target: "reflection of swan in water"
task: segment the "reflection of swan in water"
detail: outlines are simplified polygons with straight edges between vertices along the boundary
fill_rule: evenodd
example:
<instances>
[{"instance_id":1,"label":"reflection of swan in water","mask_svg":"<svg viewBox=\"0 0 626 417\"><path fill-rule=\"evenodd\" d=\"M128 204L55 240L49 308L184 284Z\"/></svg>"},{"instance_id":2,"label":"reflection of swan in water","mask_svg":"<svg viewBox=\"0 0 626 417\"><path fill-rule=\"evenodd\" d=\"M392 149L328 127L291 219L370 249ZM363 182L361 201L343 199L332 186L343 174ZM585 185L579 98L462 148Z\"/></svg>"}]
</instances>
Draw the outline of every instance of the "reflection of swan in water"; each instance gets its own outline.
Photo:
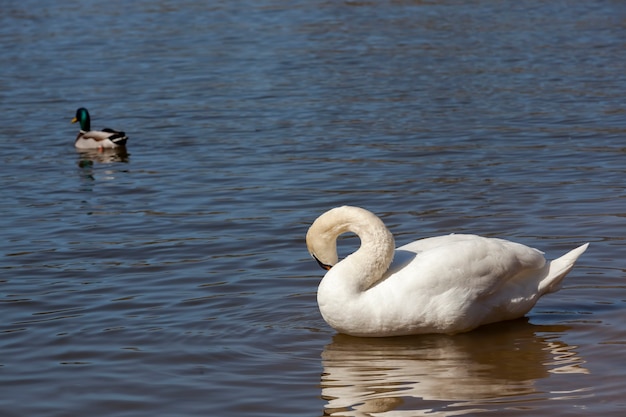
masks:
<instances>
[{"instance_id":1,"label":"reflection of swan in water","mask_svg":"<svg viewBox=\"0 0 626 417\"><path fill-rule=\"evenodd\" d=\"M340 334L335 336L322 354L324 372L321 380L322 397L328 401L325 415L342 416L448 416L479 412L503 397L527 397L532 394L542 394L534 387L537 381L547 378L553 373L589 373L582 365L584 361L568 346L549 333L563 332L564 327L530 325L524 319L485 327L471 333L454 336L432 335L377 339L356 338ZM570 395L581 395L577 389L569 390ZM537 332L545 332L545 336L536 336ZM560 387L559 396L567 389Z\"/></svg>"}]
</instances>

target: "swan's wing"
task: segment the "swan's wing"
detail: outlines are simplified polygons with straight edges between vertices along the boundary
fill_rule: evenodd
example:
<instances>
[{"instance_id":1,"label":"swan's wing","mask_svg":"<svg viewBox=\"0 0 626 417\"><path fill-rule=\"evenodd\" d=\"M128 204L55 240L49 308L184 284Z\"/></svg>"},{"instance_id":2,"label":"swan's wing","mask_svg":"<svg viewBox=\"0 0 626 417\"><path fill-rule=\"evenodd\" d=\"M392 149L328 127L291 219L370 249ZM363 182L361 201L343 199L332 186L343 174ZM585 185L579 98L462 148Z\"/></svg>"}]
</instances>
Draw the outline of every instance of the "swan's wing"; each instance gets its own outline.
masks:
<instances>
[{"instance_id":1,"label":"swan's wing","mask_svg":"<svg viewBox=\"0 0 626 417\"><path fill-rule=\"evenodd\" d=\"M512 281L523 280L528 277L537 275L546 262L542 252L520 244L500 239L486 238L473 235L450 235L419 240L403 246L396 250L399 259L392 264L384 278L395 280L409 280L413 283L411 287L435 294L439 294L450 289L464 289L475 297L480 297L497 291L499 287ZM414 253L412 259L409 253Z\"/></svg>"},{"instance_id":2,"label":"swan's wing","mask_svg":"<svg viewBox=\"0 0 626 417\"><path fill-rule=\"evenodd\" d=\"M417 240L397 248L399 250L403 250L415 252L420 252L436 248L442 246L444 247L455 243L464 242L471 242L471 244L478 245L482 243L486 243L489 241L495 241L501 243L510 243L516 246L522 246L525 248L532 249L533 252L541 252L535 249L529 248L523 245L501 239L493 238L488 238L471 234L450 234L446 235L426 238Z\"/></svg>"}]
</instances>

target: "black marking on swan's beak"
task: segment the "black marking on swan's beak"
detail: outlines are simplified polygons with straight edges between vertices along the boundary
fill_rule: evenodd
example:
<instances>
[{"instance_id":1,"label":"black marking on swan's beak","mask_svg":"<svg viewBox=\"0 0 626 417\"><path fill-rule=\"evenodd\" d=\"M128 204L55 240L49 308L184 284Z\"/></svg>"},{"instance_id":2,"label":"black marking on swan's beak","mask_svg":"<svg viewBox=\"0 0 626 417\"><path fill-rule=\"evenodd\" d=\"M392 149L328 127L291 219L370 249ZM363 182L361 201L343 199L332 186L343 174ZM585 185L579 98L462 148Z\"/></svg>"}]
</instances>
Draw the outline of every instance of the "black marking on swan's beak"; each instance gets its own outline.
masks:
<instances>
[{"instance_id":1,"label":"black marking on swan's beak","mask_svg":"<svg viewBox=\"0 0 626 417\"><path fill-rule=\"evenodd\" d=\"M332 267L332 265L328 265L321 262L316 256L312 254L312 256L316 261L321 268L325 270L330 270Z\"/></svg>"}]
</instances>

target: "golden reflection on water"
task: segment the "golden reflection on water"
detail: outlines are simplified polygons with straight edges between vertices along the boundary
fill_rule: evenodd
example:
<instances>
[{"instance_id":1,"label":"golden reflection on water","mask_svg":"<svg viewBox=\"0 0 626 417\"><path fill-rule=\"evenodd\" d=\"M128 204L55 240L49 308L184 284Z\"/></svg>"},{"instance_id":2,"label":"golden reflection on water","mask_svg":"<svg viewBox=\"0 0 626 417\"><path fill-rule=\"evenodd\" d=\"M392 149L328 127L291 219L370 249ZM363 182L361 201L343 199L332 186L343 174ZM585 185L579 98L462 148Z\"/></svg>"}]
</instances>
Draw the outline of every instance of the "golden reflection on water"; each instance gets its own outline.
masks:
<instances>
[{"instance_id":1,"label":"golden reflection on water","mask_svg":"<svg viewBox=\"0 0 626 417\"><path fill-rule=\"evenodd\" d=\"M325 415L338 416L450 416L486 411L485 406L511 397L530 396L557 399L565 396L580 395L587 390L580 387L553 392L543 392L536 387L537 382L556 373L578 374L588 373L583 360L575 351L576 346L569 346L558 339L559 335L568 329L564 326L540 326L532 325L523 320L501 323L456 336L437 335L391 338L357 338L338 334L322 353L323 372L321 381L322 397L326 400Z\"/></svg>"}]
</instances>

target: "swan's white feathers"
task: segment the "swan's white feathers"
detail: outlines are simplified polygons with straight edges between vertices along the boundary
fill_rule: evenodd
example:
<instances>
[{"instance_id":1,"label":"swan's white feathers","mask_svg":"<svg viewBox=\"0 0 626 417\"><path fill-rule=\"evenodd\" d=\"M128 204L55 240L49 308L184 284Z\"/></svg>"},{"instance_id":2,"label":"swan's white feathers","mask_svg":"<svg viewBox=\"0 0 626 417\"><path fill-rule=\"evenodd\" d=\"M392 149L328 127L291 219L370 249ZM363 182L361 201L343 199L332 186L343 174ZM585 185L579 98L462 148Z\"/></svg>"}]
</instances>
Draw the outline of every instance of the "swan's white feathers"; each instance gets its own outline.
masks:
<instances>
[{"instance_id":1,"label":"swan's white feathers","mask_svg":"<svg viewBox=\"0 0 626 417\"><path fill-rule=\"evenodd\" d=\"M457 333L467 331L484 324L521 317L531 309L542 295L559 289L561 281L588 246L584 245L549 263L539 250L506 240L463 234L456 234L423 239L402 246L395 250L392 235L378 218L364 209L345 206L328 211L315 221L307 234L307 245L311 253L319 260L333 266L326 274L318 289L318 303L323 317L335 330L357 336L385 336L424 333ZM336 240L338 235L348 231L356 233L361 239L360 249L337 263Z\"/></svg>"}]
</instances>

